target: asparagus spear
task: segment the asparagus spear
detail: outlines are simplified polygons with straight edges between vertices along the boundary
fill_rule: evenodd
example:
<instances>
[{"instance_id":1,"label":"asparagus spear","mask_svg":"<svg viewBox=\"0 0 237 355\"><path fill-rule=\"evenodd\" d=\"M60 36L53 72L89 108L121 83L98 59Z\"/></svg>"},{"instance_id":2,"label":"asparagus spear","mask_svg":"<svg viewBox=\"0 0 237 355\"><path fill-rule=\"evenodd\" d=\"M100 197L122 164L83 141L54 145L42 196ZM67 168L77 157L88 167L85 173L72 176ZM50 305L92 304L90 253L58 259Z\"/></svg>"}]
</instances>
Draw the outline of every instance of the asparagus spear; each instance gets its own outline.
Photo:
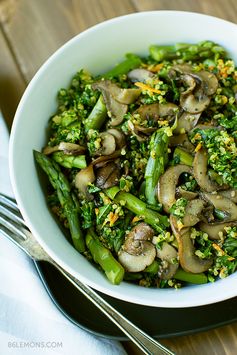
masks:
<instances>
[{"instance_id":1,"label":"asparagus spear","mask_svg":"<svg viewBox=\"0 0 237 355\"><path fill-rule=\"evenodd\" d=\"M110 198L116 202L123 204L129 210L135 214L139 216L142 216L145 222L151 225L157 232L161 233L169 226L169 222L167 216L164 216L153 210L147 207L146 203L142 201L135 196L130 193L126 192L120 191L116 194L114 188L110 188L113 189L111 195L110 193L110 189L105 190L105 192L109 198Z\"/></svg>"},{"instance_id":2,"label":"asparagus spear","mask_svg":"<svg viewBox=\"0 0 237 355\"><path fill-rule=\"evenodd\" d=\"M159 178L165 171L165 167L168 161L168 137L164 129L162 128L154 132L151 138L150 145L150 156L148 160L145 172L145 194L147 201L150 205L155 205L157 202L157 198L156 189Z\"/></svg>"},{"instance_id":3,"label":"asparagus spear","mask_svg":"<svg viewBox=\"0 0 237 355\"><path fill-rule=\"evenodd\" d=\"M95 129L99 130L105 121L105 120L107 116L107 109L103 99L102 95L100 95L93 109L84 123L85 131L88 132L90 128L91 129Z\"/></svg>"},{"instance_id":4,"label":"asparagus spear","mask_svg":"<svg viewBox=\"0 0 237 355\"><path fill-rule=\"evenodd\" d=\"M217 54L218 58L221 55L225 55L225 51L222 47L215 44L215 43L208 41L204 41L206 42L201 42L197 44L178 43L173 46L163 46L153 45L149 48L151 57L155 60L159 62L166 60L181 59L185 61L191 61L204 59L209 58L214 58Z\"/></svg>"},{"instance_id":5,"label":"asparagus spear","mask_svg":"<svg viewBox=\"0 0 237 355\"><path fill-rule=\"evenodd\" d=\"M56 152L52 154L52 157L56 162L64 167L69 168L77 168L82 169L86 167L87 166L85 158L85 155L80 155L76 156L64 154L63 152Z\"/></svg>"},{"instance_id":6,"label":"asparagus spear","mask_svg":"<svg viewBox=\"0 0 237 355\"><path fill-rule=\"evenodd\" d=\"M99 264L104 271L107 277L112 283L117 285L118 284L123 280L124 274L124 269L120 263L115 259L110 251L102 245L97 236L93 230L94 229L89 229L86 235L86 244L91 253L92 256L94 261Z\"/></svg>"},{"instance_id":7,"label":"asparagus spear","mask_svg":"<svg viewBox=\"0 0 237 355\"><path fill-rule=\"evenodd\" d=\"M184 271L183 269L179 268L176 272L174 276L175 279L179 280L184 281L195 284L203 284L208 282L207 276L203 273L194 274L189 272Z\"/></svg>"},{"instance_id":8,"label":"asparagus spear","mask_svg":"<svg viewBox=\"0 0 237 355\"><path fill-rule=\"evenodd\" d=\"M180 164L189 165L187 166L192 166L193 162L193 158L194 159L192 155L184 150L178 147L176 147L174 151L173 158L176 159L178 158Z\"/></svg>"},{"instance_id":9,"label":"asparagus spear","mask_svg":"<svg viewBox=\"0 0 237 355\"><path fill-rule=\"evenodd\" d=\"M114 78L119 76L120 75L126 74L131 70L136 68L140 66L142 62L140 57L134 54L129 53L126 56L127 59L115 66L114 68L102 75L103 78L108 79Z\"/></svg>"},{"instance_id":10,"label":"asparagus spear","mask_svg":"<svg viewBox=\"0 0 237 355\"><path fill-rule=\"evenodd\" d=\"M51 184L56 191L60 202L68 222L70 231L72 238L73 244L79 252L85 252L85 245L82 232L79 224L78 207L72 194L70 186L65 176L64 176L56 162L55 162L46 156L42 153L34 151L34 156L37 162L47 175Z\"/></svg>"}]
</instances>

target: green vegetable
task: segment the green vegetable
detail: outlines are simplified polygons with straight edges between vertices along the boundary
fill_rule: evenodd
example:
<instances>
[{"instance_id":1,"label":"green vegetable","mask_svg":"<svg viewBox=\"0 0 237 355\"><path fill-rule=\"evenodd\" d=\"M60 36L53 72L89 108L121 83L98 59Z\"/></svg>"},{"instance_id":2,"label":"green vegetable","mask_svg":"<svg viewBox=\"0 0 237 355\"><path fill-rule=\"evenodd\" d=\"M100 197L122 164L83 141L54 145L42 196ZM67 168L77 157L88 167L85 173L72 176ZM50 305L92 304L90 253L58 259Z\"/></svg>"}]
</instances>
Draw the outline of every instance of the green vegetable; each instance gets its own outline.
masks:
<instances>
[{"instance_id":1,"label":"green vegetable","mask_svg":"<svg viewBox=\"0 0 237 355\"><path fill-rule=\"evenodd\" d=\"M225 50L221 47L212 42L208 41L204 41L197 44L180 43L173 45L160 45L162 46L154 45L150 46L149 50L150 52L151 58L158 62L161 62L167 60L181 59L184 61L195 61L199 60L223 57L225 54Z\"/></svg>"},{"instance_id":2,"label":"green vegetable","mask_svg":"<svg viewBox=\"0 0 237 355\"><path fill-rule=\"evenodd\" d=\"M153 274L157 274L157 273L159 269L159 262L156 260L154 260L152 264L146 267L147 268L143 271L145 272Z\"/></svg>"},{"instance_id":3,"label":"green vegetable","mask_svg":"<svg viewBox=\"0 0 237 355\"><path fill-rule=\"evenodd\" d=\"M203 273L199 273L195 274L185 271L184 270L179 268L176 272L174 276L173 277L178 280L187 282L195 284L203 284L208 282L208 280L207 276Z\"/></svg>"},{"instance_id":4,"label":"green vegetable","mask_svg":"<svg viewBox=\"0 0 237 355\"><path fill-rule=\"evenodd\" d=\"M92 229L89 229L86 235L86 244L91 253L92 256L94 261L99 264L105 273L110 282L117 285L120 284L123 279L124 275L124 269L120 263L114 258L110 251L103 246L96 235Z\"/></svg>"},{"instance_id":5,"label":"green vegetable","mask_svg":"<svg viewBox=\"0 0 237 355\"><path fill-rule=\"evenodd\" d=\"M145 172L145 194L147 201L150 205L157 205L157 195L156 190L159 178L164 172L168 161L168 137L164 128L162 128L153 133L150 142L150 156L148 160Z\"/></svg>"},{"instance_id":6,"label":"green vegetable","mask_svg":"<svg viewBox=\"0 0 237 355\"><path fill-rule=\"evenodd\" d=\"M179 218L180 219L182 219L184 216L186 211L185 210L186 207L188 202L187 199L183 198L178 198L180 199L177 199L175 203L174 203L170 209L170 213Z\"/></svg>"},{"instance_id":7,"label":"green vegetable","mask_svg":"<svg viewBox=\"0 0 237 355\"><path fill-rule=\"evenodd\" d=\"M87 132L91 129L99 130L104 123L106 118L107 118L107 110L103 98L101 94L93 109L88 117L84 122L85 131Z\"/></svg>"},{"instance_id":8,"label":"green vegetable","mask_svg":"<svg viewBox=\"0 0 237 355\"><path fill-rule=\"evenodd\" d=\"M220 131L216 129L208 129L204 130L196 129L193 134L192 142L196 143L198 142L202 142L202 145L207 149L208 155L208 162L211 167L214 171L220 175L224 183L234 188L237 188L237 173L236 175L237 167L237 145L235 139L227 132L223 130Z\"/></svg>"},{"instance_id":9,"label":"green vegetable","mask_svg":"<svg viewBox=\"0 0 237 355\"><path fill-rule=\"evenodd\" d=\"M126 74L131 70L136 68L140 66L142 62L140 57L134 54L129 53L126 56L127 59L115 66L114 68L102 75L103 78L108 79L114 78L124 74Z\"/></svg>"},{"instance_id":10,"label":"green vegetable","mask_svg":"<svg viewBox=\"0 0 237 355\"><path fill-rule=\"evenodd\" d=\"M85 252L85 245L82 231L80 225L79 220L78 207L75 201L75 198L72 197L72 193L70 185L68 181L61 171L57 163L52 160L46 156L42 153L34 151L34 156L37 162L40 166L45 172L48 176L50 182L57 193L58 198L62 207L68 222L73 244L79 252Z\"/></svg>"},{"instance_id":11,"label":"green vegetable","mask_svg":"<svg viewBox=\"0 0 237 355\"><path fill-rule=\"evenodd\" d=\"M54 159L56 162L64 167L69 168L75 168L82 169L86 167L87 166L86 162L85 155L82 155L76 156L64 154L63 152L56 152L52 154L53 161Z\"/></svg>"},{"instance_id":12,"label":"green vegetable","mask_svg":"<svg viewBox=\"0 0 237 355\"><path fill-rule=\"evenodd\" d=\"M178 147L176 147L174 151L173 158L173 159L178 161L179 164L184 164L190 166L192 166L193 162L193 156L189 153L183 149Z\"/></svg>"},{"instance_id":13,"label":"green vegetable","mask_svg":"<svg viewBox=\"0 0 237 355\"><path fill-rule=\"evenodd\" d=\"M151 225L157 232L161 232L169 226L169 222L167 216L162 215L158 213L158 212L151 209L147 208L146 204L135 196L130 193L129 193L121 191L114 196L113 200L123 205L129 210L135 214L142 217L144 221ZM104 191L107 195L111 197L110 190L111 189L108 189Z\"/></svg>"}]
</instances>

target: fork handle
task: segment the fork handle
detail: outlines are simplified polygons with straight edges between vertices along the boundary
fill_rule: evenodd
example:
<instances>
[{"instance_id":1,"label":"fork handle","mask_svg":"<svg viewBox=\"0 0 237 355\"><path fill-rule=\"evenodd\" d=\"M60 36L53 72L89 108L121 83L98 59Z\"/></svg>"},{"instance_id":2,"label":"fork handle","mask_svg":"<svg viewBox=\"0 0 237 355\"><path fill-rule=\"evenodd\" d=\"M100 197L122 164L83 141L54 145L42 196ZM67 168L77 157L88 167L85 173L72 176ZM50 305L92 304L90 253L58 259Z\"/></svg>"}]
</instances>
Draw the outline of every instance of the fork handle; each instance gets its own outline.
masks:
<instances>
[{"instance_id":1,"label":"fork handle","mask_svg":"<svg viewBox=\"0 0 237 355\"><path fill-rule=\"evenodd\" d=\"M114 323L144 352L144 354L155 355L159 355L163 354L174 355L174 353L165 347L157 341L148 335L132 323L108 303L99 295L92 289L88 286L84 284L74 277L55 262L53 261L52 263L67 279L97 307Z\"/></svg>"}]
</instances>

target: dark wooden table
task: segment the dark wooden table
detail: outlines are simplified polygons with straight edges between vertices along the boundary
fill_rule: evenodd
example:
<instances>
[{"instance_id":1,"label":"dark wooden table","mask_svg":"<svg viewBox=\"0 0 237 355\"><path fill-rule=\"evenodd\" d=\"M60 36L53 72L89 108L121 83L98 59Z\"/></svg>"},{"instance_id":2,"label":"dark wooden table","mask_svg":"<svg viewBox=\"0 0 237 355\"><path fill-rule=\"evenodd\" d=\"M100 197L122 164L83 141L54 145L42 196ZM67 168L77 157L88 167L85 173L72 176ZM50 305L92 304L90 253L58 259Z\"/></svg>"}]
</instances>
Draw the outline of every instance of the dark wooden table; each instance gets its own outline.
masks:
<instances>
[{"instance_id":1,"label":"dark wooden table","mask_svg":"<svg viewBox=\"0 0 237 355\"><path fill-rule=\"evenodd\" d=\"M44 61L58 48L65 42L75 35L89 27L107 19L134 12L152 10L181 10L199 12L219 17L237 23L237 0L232 0L0 0L0 92L0 106L6 120L10 127L19 101L27 84ZM190 336L184 336L179 338L162 340L162 342L178 354L187 355L197 354L208 355L232 355L237 354L237 323L221 328ZM141 354L129 341L125 346L129 354Z\"/></svg>"}]
</instances>

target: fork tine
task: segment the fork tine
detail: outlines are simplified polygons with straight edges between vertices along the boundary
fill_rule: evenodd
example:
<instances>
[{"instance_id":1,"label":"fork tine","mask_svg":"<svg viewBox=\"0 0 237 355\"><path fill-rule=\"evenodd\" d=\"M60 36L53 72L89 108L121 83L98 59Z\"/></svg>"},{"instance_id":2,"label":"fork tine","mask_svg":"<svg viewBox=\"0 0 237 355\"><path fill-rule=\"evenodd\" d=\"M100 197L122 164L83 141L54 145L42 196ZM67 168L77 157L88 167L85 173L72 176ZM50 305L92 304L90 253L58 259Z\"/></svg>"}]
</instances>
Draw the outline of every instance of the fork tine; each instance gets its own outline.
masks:
<instances>
[{"instance_id":1,"label":"fork tine","mask_svg":"<svg viewBox=\"0 0 237 355\"><path fill-rule=\"evenodd\" d=\"M27 227L27 226L20 213L20 211L17 205L13 200L6 196L0 193L0 210L10 218L8 219L11 219L15 221L17 224L17 222ZM4 211L3 209L4 207Z\"/></svg>"},{"instance_id":2,"label":"fork tine","mask_svg":"<svg viewBox=\"0 0 237 355\"><path fill-rule=\"evenodd\" d=\"M23 232L23 228L18 225L12 220L8 218L9 217L4 214L5 213L1 213L3 211L0 211L0 221L1 227L2 225L5 229L9 230L17 236L23 240L27 239L26 238L26 234Z\"/></svg>"},{"instance_id":3,"label":"fork tine","mask_svg":"<svg viewBox=\"0 0 237 355\"><path fill-rule=\"evenodd\" d=\"M23 227L27 226L26 225L24 221L19 215L14 212L11 211L7 206L3 206L0 201L0 212L11 220L15 222L17 225L17 223L21 225Z\"/></svg>"},{"instance_id":4,"label":"fork tine","mask_svg":"<svg viewBox=\"0 0 237 355\"><path fill-rule=\"evenodd\" d=\"M0 194L0 201L9 207L10 207L18 212L20 212L15 200L1 193Z\"/></svg>"}]
</instances>

